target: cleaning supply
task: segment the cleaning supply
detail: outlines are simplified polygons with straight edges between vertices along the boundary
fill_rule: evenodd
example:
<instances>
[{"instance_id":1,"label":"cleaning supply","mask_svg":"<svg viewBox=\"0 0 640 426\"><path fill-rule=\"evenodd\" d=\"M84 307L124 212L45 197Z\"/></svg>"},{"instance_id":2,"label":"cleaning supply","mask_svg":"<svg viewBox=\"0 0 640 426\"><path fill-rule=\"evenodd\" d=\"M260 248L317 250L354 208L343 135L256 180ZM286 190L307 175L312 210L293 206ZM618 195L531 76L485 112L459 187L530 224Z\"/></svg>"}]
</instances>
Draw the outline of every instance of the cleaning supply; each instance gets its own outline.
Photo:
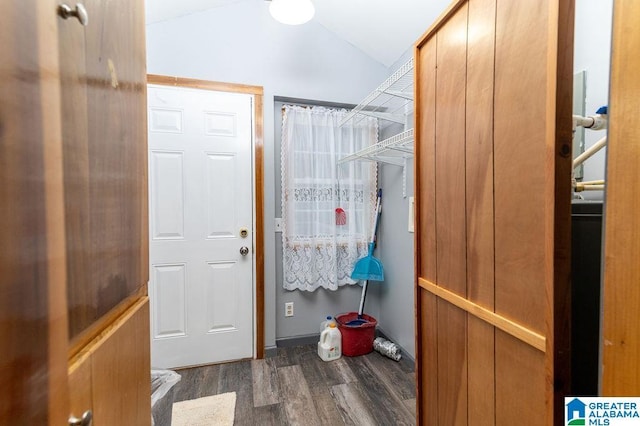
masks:
<instances>
[{"instance_id":1,"label":"cleaning supply","mask_svg":"<svg viewBox=\"0 0 640 426\"><path fill-rule=\"evenodd\" d=\"M342 354L341 347L341 334L335 323L331 322L327 328L322 331L318 345L318 356L324 361L332 361L340 358Z\"/></svg>"},{"instance_id":2,"label":"cleaning supply","mask_svg":"<svg viewBox=\"0 0 640 426\"><path fill-rule=\"evenodd\" d=\"M327 316L325 320L321 322L320 329L320 333L321 333L332 323L336 324L335 323L332 316Z\"/></svg>"},{"instance_id":3,"label":"cleaning supply","mask_svg":"<svg viewBox=\"0 0 640 426\"><path fill-rule=\"evenodd\" d=\"M368 283L370 280L377 281L384 281L384 272L382 264L379 259L375 258L373 254L375 248L377 228L381 211L381 205L382 189L380 188L378 192L374 224L373 226L371 240L368 247L368 254L356 262L351 278L355 280L363 280L361 299L357 319L350 321L348 325L356 326L367 323L363 318L363 313Z\"/></svg>"}]
</instances>

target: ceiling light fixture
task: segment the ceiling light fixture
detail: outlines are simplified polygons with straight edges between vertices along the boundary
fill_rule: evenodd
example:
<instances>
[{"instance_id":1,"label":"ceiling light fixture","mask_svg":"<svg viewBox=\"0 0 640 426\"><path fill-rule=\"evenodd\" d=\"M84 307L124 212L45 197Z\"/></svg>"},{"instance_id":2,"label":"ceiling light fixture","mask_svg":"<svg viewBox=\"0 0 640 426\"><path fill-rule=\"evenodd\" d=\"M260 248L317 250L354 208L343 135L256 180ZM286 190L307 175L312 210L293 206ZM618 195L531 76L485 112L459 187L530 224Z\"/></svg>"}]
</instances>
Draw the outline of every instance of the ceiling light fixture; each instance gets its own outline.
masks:
<instances>
[{"instance_id":1,"label":"ceiling light fixture","mask_svg":"<svg viewBox=\"0 0 640 426\"><path fill-rule=\"evenodd\" d=\"M274 19L284 24L291 25L298 25L306 23L314 16L315 10L313 3L309 0L272 0L269 9L270 13Z\"/></svg>"}]
</instances>

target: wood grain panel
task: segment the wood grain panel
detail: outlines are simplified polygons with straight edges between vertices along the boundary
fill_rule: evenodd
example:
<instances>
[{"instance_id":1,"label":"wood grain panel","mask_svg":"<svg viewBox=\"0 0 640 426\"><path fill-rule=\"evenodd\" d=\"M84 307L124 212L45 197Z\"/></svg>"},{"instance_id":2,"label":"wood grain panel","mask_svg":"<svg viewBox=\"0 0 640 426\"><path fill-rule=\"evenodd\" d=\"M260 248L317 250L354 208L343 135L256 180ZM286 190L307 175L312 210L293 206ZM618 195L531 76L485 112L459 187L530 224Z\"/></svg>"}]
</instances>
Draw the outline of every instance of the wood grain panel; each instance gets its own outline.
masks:
<instances>
[{"instance_id":1,"label":"wood grain panel","mask_svg":"<svg viewBox=\"0 0 640 426\"><path fill-rule=\"evenodd\" d=\"M472 315L467 315L468 340L468 417L472 426L495 426L495 375L494 352L495 328Z\"/></svg>"},{"instance_id":2,"label":"wood grain panel","mask_svg":"<svg viewBox=\"0 0 640 426\"><path fill-rule=\"evenodd\" d=\"M69 409L68 414L76 417L80 419L85 411L93 409L92 375L91 353L87 353L82 356L72 361L69 366L68 373L69 395Z\"/></svg>"},{"instance_id":3,"label":"wood grain panel","mask_svg":"<svg viewBox=\"0 0 640 426\"><path fill-rule=\"evenodd\" d=\"M59 84L55 1L27 1L6 8L0 27L0 213L0 270L2 274L0 289L0 399L0 425L27 424L64 424L67 413L66 322L64 232L62 201L62 172L59 112Z\"/></svg>"},{"instance_id":4,"label":"wood grain panel","mask_svg":"<svg viewBox=\"0 0 640 426\"><path fill-rule=\"evenodd\" d=\"M417 386L416 399L418 404L417 409L417 424L434 425L438 424L438 404L439 400L438 383L438 334L437 311L437 297L425 290L418 288L422 313L419 321L417 330L420 336L421 345L419 355L416 359L416 370Z\"/></svg>"},{"instance_id":5,"label":"wood grain panel","mask_svg":"<svg viewBox=\"0 0 640 426\"><path fill-rule=\"evenodd\" d=\"M467 299L492 310L494 306L494 277L493 142L493 109L496 0L469 0L466 91L466 212L467 246ZM494 350L495 328L472 315L467 315L468 337L468 416L473 425L495 425L495 359Z\"/></svg>"},{"instance_id":6,"label":"wood grain panel","mask_svg":"<svg viewBox=\"0 0 640 426\"><path fill-rule=\"evenodd\" d=\"M74 64L79 61L80 66L69 74L70 84L76 88L70 92L70 99L63 100L63 106L74 113L63 117L63 137L65 141L65 169L68 173L65 183L68 228L67 239L70 249L69 261L70 331L72 339L126 298L145 286L148 279L147 245L146 116L146 69L143 2L126 2L126 19L122 13L125 3L90 0L84 3L92 23L84 29L71 20L65 22L78 28L85 43L63 45L60 55L62 63L68 55ZM84 335L81 340L86 341L93 337Z\"/></svg>"},{"instance_id":7,"label":"wood grain panel","mask_svg":"<svg viewBox=\"0 0 640 426\"><path fill-rule=\"evenodd\" d=\"M437 284L461 295L466 295L466 236L465 197L465 95L466 69L467 6L463 5L437 33L437 74L436 97L436 146L435 151L436 169L435 194L437 253Z\"/></svg>"},{"instance_id":8,"label":"wood grain panel","mask_svg":"<svg viewBox=\"0 0 640 426\"><path fill-rule=\"evenodd\" d=\"M612 46L608 144L607 159L604 272L603 367L601 386L603 396L640 396L640 326L638 319L638 308L640 304L640 223L640 204L636 183L640 181L640 127L636 116L640 108L640 82L636 74L640 66L640 57L636 54L640 49L640 30L636 22L640 14L640 3L628 0L617 0L614 5L613 37Z\"/></svg>"},{"instance_id":9,"label":"wood grain panel","mask_svg":"<svg viewBox=\"0 0 640 426\"><path fill-rule=\"evenodd\" d=\"M58 47L55 43L57 17L52 13L56 3L50 0L37 3L39 68L43 79L40 89L40 108L43 112L44 175L45 185L47 254L49 259L47 263L48 295L48 352L49 356L48 367L49 418L51 423L62 423L68 416L69 411L67 396L69 390L67 365L68 355L68 326L66 284L67 280L66 257L63 164L63 147L61 135L61 112L59 108L61 95L59 68Z\"/></svg>"},{"instance_id":10,"label":"wood grain panel","mask_svg":"<svg viewBox=\"0 0 640 426\"><path fill-rule=\"evenodd\" d=\"M546 387L545 372L545 358L544 354L521 342L511 336L500 331L496 331L495 339L496 409L496 425L534 425L539 426L551 424L547 421L546 414L549 406L545 404Z\"/></svg>"},{"instance_id":11,"label":"wood grain panel","mask_svg":"<svg viewBox=\"0 0 640 426\"><path fill-rule=\"evenodd\" d=\"M494 305L494 268L493 151L493 100L494 78L495 16L496 0L470 0L469 5L469 19L467 57L466 96L466 218L467 240L467 298L492 310Z\"/></svg>"},{"instance_id":12,"label":"wood grain panel","mask_svg":"<svg viewBox=\"0 0 640 426\"><path fill-rule=\"evenodd\" d=\"M435 297L420 288L417 281L420 276L436 282L435 187L435 112L436 60L436 42L433 38L421 48L415 50L415 85L415 130L417 139L415 144L414 177L416 205L415 259L414 263L415 273L416 350L416 416L418 424L437 424L438 403L437 380L437 322Z\"/></svg>"},{"instance_id":13,"label":"wood grain panel","mask_svg":"<svg viewBox=\"0 0 640 426\"><path fill-rule=\"evenodd\" d=\"M436 283L436 226L435 193L436 161L435 157L436 113L436 42L435 38L426 43L421 49L415 51L416 58L415 83L415 100L416 110L415 117L416 135L419 135L416 145L414 162L416 215L416 259L415 263L416 277L423 277Z\"/></svg>"},{"instance_id":14,"label":"wood grain panel","mask_svg":"<svg viewBox=\"0 0 640 426\"><path fill-rule=\"evenodd\" d=\"M437 299L437 321L438 333L437 350L438 404L438 424L447 425L467 425L467 419L467 319L467 313L441 299Z\"/></svg>"},{"instance_id":15,"label":"wood grain panel","mask_svg":"<svg viewBox=\"0 0 640 426\"><path fill-rule=\"evenodd\" d=\"M548 40L548 3L537 0L523 0L516 2L498 2L497 7L494 120L495 214L495 311L541 333L546 333L545 315L547 311L546 272L549 251L553 217L547 213L546 189L538 189L547 182L545 165L547 161L547 133L548 117L546 96L531 96L532 92L547 88Z\"/></svg>"},{"instance_id":16,"label":"wood grain panel","mask_svg":"<svg viewBox=\"0 0 640 426\"><path fill-rule=\"evenodd\" d=\"M71 338L82 330L82 322L89 323L91 318L97 318L97 304L95 292L89 284L92 266L91 261L91 252L85 249L91 246L90 232L89 156L87 106L86 65L84 28L75 21L58 19L58 38L60 61L61 115L63 119L62 137L64 150L64 189L66 230L67 269L68 277L67 295L69 315L69 333Z\"/></svg>"},{"instance_id":17,"label":"wood grain panel","mask_svg":"<svg viewBox=\"0 0 640 426\"><path fill-rule=\"evenodd\" d=\"M150 363L149 305L147 297L143 297L110 328L101 334L96 345L91 348L91 372L93 384L93 410L96 425L113 425L122 424L149 425L151 416Z\"/></svg>"}]
</instances>

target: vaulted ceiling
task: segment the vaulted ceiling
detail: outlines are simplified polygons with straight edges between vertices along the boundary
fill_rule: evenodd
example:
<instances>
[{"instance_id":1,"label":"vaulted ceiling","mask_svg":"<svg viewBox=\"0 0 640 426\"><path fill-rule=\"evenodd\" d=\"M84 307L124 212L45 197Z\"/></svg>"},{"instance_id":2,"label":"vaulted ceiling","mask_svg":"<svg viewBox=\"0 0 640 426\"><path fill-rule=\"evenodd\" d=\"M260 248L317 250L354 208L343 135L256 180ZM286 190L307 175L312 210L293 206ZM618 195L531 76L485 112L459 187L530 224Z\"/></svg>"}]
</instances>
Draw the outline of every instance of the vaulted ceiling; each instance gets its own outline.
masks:
<instances>
[{"instance_id":1,"label":"vaulted ceiling","mask_svg":"<svg viewBox=\"0 0 640 426\"><path fill-rule=\"evenodd\" d=\"M392 65L441 13L451 0L313 0L316 10L314 20L335 34L358 48L374 59L388 67ZM214 8L224 7L236 2L254 2L256 7L268 8L269 2L262 0L146 0L147 16L147 24L158 22Z\"/></svg>"}]
</instances>

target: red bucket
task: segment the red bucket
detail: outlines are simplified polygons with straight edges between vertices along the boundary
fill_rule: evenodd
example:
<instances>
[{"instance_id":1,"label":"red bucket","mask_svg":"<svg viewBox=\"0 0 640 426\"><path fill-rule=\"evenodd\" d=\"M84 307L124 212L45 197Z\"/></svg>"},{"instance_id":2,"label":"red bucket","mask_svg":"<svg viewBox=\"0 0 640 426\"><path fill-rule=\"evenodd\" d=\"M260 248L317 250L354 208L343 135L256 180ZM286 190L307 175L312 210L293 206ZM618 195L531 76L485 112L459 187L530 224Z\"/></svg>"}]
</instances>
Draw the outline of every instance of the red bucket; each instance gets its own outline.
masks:
<instances>
[{"instance_id":1,"label":"red bucket","mask_svg":"<svg viewBox=\"0 0 640 426\"><path fill-rule=\"evenodd\" d=\"M375 336L375 330L377 323L375 318L365 314L362 315L362 319L368 321L360 325L346 325L351 321L358 319L358 312L348 312L350 313L341 314L335 317L342 339L342 354L346 356L358 356L370 353L373 349L373 343Z\"/></svg>"}]
</instances>

